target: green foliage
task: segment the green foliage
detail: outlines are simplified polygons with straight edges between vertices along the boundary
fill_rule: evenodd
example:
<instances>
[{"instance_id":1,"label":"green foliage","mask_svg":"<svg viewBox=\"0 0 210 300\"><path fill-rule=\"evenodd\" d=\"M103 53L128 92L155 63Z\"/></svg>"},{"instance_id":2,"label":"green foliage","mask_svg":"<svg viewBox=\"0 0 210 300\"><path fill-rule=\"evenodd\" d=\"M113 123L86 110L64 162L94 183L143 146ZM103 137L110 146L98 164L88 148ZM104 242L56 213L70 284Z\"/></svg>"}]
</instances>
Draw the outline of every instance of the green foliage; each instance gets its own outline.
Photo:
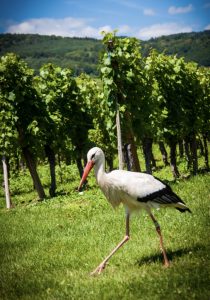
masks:
<instances>
[{"instance_id":1,"label":"green foliage","mask_svg":"<svg viewBox=\"0 0 210 300\"><path fill-rule=\"evenodd\" d=\"M79 100L83 108L84 112L86 112L86 118L89 123L86 124L84 123L85 119L81 125L84 125L81 132L85 132L85 128L88 129L88 139L89 143L86 144L90 147L96 145L99 147L103 148L105 153L108 158L112 158L113 156L115 143L114 145L112 139L111 140L112 135L107 129L107 125L108 121L106 117L106 113L105 102L103 98L103 94L100 87L101 82L99 80L98 82L85 74L81 74L77 79L77 84L80 91L79 96L80 94Z\"/></svg>"},{"instance_id":2,"label":"green foliage","mask_svg":"<svg viewBox=\"0 0 210 300\"><path fill-rule=\"evenodd\" d=\"M103 43L107 48L101 60L101 77L103 84L103 93L107 118L107 130L112 131L115 129L115 121L117 106L119 106L119 110L122 118L125 117L126 113L133 113L136 109L136 103L138 98L140 98L143 92L141 87L143 81L143 77L141 65L141 60L140 45L138 40L134 38L119 38L115 36L115 32L104 34Z\"/></svg>"},{"instance_id":3,"label":"green foliage","mask_svg":"<svg viewBox=\"0 0 210 300\"><path fill-rule=\"evenodd\" d=\"M17 122L17 117L14 111L13 101L14 97L12 92L10 94L8 98L11 101L5 101L5 100L4 96L0 93L0 124L1 122L0 131L0 151L1 155L6 153L10 155L17 144L17 134L15 126L16 120Z\"/></svg>"},{"instance_id":4,"label":"green foliage","mask_svg":"<svg viewBox=\"0 0 210 300\"><path fill-rule=\"evenodd\" d=\"M58 67L51 64L48 64L43 66L40 70L40 75L35 78L36 89L38 90L40 97L44 100L45 104L45 113L47 116L43 125L42 129L44 132L45 142L58 148L62 146L62 144L65 140L65 136L66 136L69 129L69 123L73 114L72 104L75 100L75 82L72 78L71 70L67 69L62 69Z\"/></svg>"},{"instance_id":5,"label":"green foliage","mask_svg":"<svg viewBox=\"0 0 210 300\"><path fill-rule=\"evenodd\" d=\"M201 131L203 133L209 133L210 129L210 108L209 110L210 104L210 69L208 68L201 68L197 69L197 75L201 86L202 92L202 98L200 103L199 112L200 112L199 119L199 126L200 124L199 131Z\"/></svg>"},{"instance_id":6,"label":"green foliage","mask_svg":"<svg viewBox=\"0 0 210 300\"><path fill-rule=\"evenodd\" d=\"M0 119L4 122L1 128L1 136L2 138L0 142L1 151L5 151L9 146L11 151L14 151L17 146L17 137L19 137L18 142L21 146L34 145L39 133L39 128L38 124L42 121L42 116L39 114L42 106L42 102L37 93L33 85L33 70L28 68L28 67L24 61L14 54L8 54L8 55L1 57L0 66L0 102L1 106ZM36 144L37 148L38 144Z\"/></svg>"},{"instance_id":7,"label":"green foliage","mask_svg":"<svg viewBox=\"0 0 210 300\"><path fill-rule=\"evenodd\" d=\"M186 63L184 58L178 58L175 56L168 56L164 54L159 54L153 50L147 58L146 67L146 71L153 72L153 76L156 82L156 92L157 90L156 99L156 107L160 113L159 124L161 126L162 134L166 139L170 139L172 137L184 138L185 136L189 136L194 133L198 133L200 126L200 119L202 119L203 109L203 101L204 101L202 85L198 75L198 66L194 62ZM153 92L154 94L155 88Z\"/></svg>"}]
</instances>

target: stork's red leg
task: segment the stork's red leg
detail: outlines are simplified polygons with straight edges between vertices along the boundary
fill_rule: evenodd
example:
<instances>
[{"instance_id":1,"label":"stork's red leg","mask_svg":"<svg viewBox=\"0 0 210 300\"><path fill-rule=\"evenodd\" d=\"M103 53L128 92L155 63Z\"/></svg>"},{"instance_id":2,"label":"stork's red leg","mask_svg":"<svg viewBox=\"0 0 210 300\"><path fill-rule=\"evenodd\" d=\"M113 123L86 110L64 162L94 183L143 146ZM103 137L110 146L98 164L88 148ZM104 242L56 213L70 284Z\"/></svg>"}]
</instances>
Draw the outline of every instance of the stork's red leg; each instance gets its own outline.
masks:
<instances>
[{"instance_id":1,"label":"stork's red leg","mask_svg":"<svg viewBox=\"0 0 210 300\"><path fill-rule=\"evenodd\" d=\"M114 255L116 251L120 248L128 241L130 237L129 232L129 219L130 217L128 212L126 215L126 234L122 241L114 248L111 252L100 264L91 274L92 275L99 274L105 269L106 265L106 264L110 258Z\"/></svg>"},{"instance_id":2,"label":"stork's red leg","mask_svg":"<svg viewBox=\"0 0 210 300\"><path fill-rule=\"evenodd\" d=\"M156 230L159 236L160 240L160 247L163 255L164 261L164 265L165 267L169 267L170 264L168 259L166 253L165 249L163 245L163 238L161 233L160 226L156 219L155 218L151 212L150 215L150 216L154 223L156 228Z\"/></svg>"}]
</instances>

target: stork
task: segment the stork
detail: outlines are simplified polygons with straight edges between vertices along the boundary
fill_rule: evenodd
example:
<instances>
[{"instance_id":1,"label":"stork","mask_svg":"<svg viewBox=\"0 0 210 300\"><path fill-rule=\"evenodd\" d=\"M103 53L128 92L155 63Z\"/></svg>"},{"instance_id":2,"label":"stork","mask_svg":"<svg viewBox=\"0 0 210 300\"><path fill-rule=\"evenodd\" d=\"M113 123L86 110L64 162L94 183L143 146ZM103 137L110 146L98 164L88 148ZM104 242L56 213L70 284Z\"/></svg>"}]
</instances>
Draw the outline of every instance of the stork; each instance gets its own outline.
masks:
<instances>
[{"instance_id":1,"label":"stork","mask_svg":"<svg viewBox=\"0 0 210 300\"><path fill-rule=\"evenodd\" d=\"M78 190L80 191L83 184L92 168L94 167L95 175L98 185L112 206L115 208L122 203L124 205L126 214L126 231L123 239L99 265L91 274L92 275L101 273L104 269L109 259L114 255L116 251L124 245L130 239L129 224L130 216L133 211L144 209L149 215L153 221L160 240L160 246L163 256L165 268L169 266L169 261L167 257L163 242L160 226L151 211L152 208L171 207L175 208L181 212L185 212L186 211L191 212L189 208L185 204L172 190L170 187L158 179L149 174L122 170L115 170L109 173L105 173L105 157L103 152L99 147L94 147L87 152L87 163L83 173L82 179L81 179Z\"/></svg>"}]
</instances>

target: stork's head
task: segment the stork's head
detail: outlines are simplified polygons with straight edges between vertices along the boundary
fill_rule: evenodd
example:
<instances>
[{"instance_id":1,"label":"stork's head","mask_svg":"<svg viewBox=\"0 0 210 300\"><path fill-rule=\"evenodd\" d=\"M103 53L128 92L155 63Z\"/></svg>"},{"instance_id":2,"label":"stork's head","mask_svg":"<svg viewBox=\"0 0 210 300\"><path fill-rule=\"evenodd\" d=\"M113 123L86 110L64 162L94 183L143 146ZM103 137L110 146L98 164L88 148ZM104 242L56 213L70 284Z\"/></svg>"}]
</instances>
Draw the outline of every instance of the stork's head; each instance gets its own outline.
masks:
<instances>
[{"instance_id":1,"label":"stork's head","mask_svg":"<svg viewBox=\"0 0 210 300\"><path fill-rule=\"evenodd\" d=\"M96 165L100 162L104 160L104 155L103 151L99 148L97 147L93 147L95 148L90 149L87 154L87 163L84 170L82 178L79 185L78 190L80 190L87 177L94 165Z\"/></svg>"},{"instance_id":2,"label":"stork's head","mask_svg":"<svg viewBox=\"0 0 210 300\"><path fill-rule=\"evenodd\" d=\"M92 162L93 165L97 163L100 159L101 160L102 157L104 157L104 154L102 150L98 147L93 147L95 148L90 149L87 154L87 160L88 164L90 162Z\"/></svg>"}]
</instances>

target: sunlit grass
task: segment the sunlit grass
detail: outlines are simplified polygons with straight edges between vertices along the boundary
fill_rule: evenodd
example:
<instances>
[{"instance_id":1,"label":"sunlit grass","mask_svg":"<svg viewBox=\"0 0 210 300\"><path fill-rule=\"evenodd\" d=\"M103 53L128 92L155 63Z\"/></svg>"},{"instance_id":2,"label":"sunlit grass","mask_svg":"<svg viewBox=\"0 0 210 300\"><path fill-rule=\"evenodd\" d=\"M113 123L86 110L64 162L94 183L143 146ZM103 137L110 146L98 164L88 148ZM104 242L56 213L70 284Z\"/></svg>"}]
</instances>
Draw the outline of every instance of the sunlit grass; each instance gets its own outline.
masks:
<instances>
[{"instance_id":1,"label":"sunlit grass","mask_svg":"<svg viewBox=\"0 0 210 300\"><path fill-rule=\"evenodd\" d=\"M104 272L100 276L90 277L90 273L122 238L125 230L124 211L122 207L115 211L110 206L96 185L93 173L90 177L88 188L82 195L75 191L79 181L79 177L75 166L63 167L62 183L57 168L58 190L58 197L39 202L29 176L27 172L18 177L12 176L11 182L12 198L16 208L6 210L2 190L0 199L0 299L146 299L200 299L205 300L210 299L210 265L209 261L210 251L209 233L210 229L210 175L207 173L174 182L168 169L160 169L155 175L168 181L174 190L187 204L193 213L181 213L175 210L165 209L154 212L161 226L165 244L171 263L170 268L165 269L162 264L162 258L159 247L159 241L153 224L148 216L143 212L132 217L131 222L131 239L110 261ZM47 193L49 182L49 172L47 166L42 166L39 170Z\"/></svg>"}]
</instances>

